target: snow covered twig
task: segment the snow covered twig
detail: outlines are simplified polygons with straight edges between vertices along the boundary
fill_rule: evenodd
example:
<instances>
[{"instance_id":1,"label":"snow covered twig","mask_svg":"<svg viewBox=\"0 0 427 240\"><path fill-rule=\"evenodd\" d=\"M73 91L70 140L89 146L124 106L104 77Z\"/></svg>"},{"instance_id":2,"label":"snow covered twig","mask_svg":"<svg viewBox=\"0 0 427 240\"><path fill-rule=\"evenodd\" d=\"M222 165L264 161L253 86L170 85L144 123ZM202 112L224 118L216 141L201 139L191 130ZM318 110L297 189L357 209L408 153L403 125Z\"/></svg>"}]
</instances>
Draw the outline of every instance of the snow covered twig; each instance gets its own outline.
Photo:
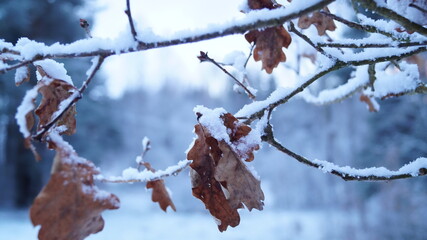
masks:
<instances>
[{"instance_id":1,"label":"snow covered twig","mask_svg":"<svg viewBox=\"0 0 427 240\"><path fill-rule=\"evenodd\" d=\"M100 175L96 177L96 180L107 183L126 183L145 182L158 180L166 177L173 176L177 175L191 164L192 161L183 160L174 165L175 166L170 166L164 170L158 170L154 172L146 169L141 171L135 168L130 168L123 170L122 176L118 176L106 177Z\"/></svg>"},{"instance_id":2,"label":"snow covered twig","mask_svg":"<svg viewBox=\"0 0 427 240\"><path fill-rule=\"evenodd\" d=\"M339 177L347 181L384 181L409 178L427 175L427 158L420 158L402 167L396 171L389 170L383 167L377 168L355 169L347 166L345 167L341 167L327 161L315 160L313 161L293 152L285 147L276 140L273 134L272 126L269 123L265 129L265 134L262 138L263 140L280 151L295 159L299 162L312 167L320 169L326 173L330 173Z\"/></svg>"}]
</instances>

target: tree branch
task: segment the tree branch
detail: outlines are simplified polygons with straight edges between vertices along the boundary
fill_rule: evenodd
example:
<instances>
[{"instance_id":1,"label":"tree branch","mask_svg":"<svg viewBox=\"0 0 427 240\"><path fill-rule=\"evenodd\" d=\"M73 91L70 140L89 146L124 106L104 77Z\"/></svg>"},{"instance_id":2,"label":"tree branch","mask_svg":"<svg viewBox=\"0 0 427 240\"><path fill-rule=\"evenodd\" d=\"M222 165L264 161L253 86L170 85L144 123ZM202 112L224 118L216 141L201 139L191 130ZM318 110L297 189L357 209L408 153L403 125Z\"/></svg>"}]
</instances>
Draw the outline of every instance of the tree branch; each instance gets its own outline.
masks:
<instances>
[{"instance_id":1,"label":"tree branch","mask_svg":"<svg viewBox=\"0 0 427 240\"><path fill-rule=\"evenodd\" d=\"M222 26L218 26L215 30L198 31L198 34L190 33L185 37L181 36L170 40L162 40L151 42L144 42L138 41L137 46L129 46L128 48L118 49L103 47L102 43L103 39L95 38L80 40L70 44L64 45L60 48L55 44L51 47L46 46L41 52L30 59L27 59L23 62L4 69L0 69L0 74L34 62L39 60L55 58L69 58L102 56L107 57L109 56L152 49L172 46L202 41L231 35L236 34L242 34L248 31L252 30L280 25L288 21L322 8L335 0L318 1L306 7L292 11L292 8L282 9L274 9L269 11L271 18L265 18L265 12L259 11L253 11L240 20L236 21L236 25L231 26L227 23ZM79 52L75 49L85 49ZM109 39L106 44L110 43ZM63 49L59 51L57 49Z\"/></svg>"},{"instance_id":2,"label":"tree branch","mask_svg":"<svg viewBox=\"0 0 427 240\"><path fill-rule=\"evenodd\" d=\"M316 160L312 161L300 155L293 152L282 145L275 139L273 133L272 126L268 123L267 127L264 129L265 135L262 136L262 140L268 143L272 146L278 150L286 154L299 162L312 167L317 168L325 172L327 172L337 176L347 181L386 181L400 179L410 178L419 176L423 176L427 175L427 160L425 157L423 160L423 167L419 167L417 173L414 173L408 166L406 170L402 167L399 171L392 171L387 169L381 168L357 169L352 168L348 167L340 167L333 164L329 162ZM383 175L379 174L375 174L380 171L388 173Z\"/></svg>"},{"instance_id":3,"label":"tree branch","mask_svg":"<svg viewBox=\"0 0 427 240\"><path fill-rule=\"evenodd\" d=\"M387 8L378 6L378 4L373 0L355 0L358 2L364 7L384 17L392 20L398 23L404 27L408 30L416 32L422 35L427 36L427 28L425 28L421 25L410 20L406 18L392 10Z\"/></svg>"},{"instance_id":4,"label":"tree branch","mask_svg":"<svg viewBox=\"0 0 427 240\"><path fill-rule=\"evenodd\" d=\"M250 90L237 79L213 59L209 57L208 56L206 52L200 51L200 56L198 56L198 59L202 62L206 62L204 61L210 62L220 69L234 80L236 84L237 84L245 90L249 97L249 98L254 99L255 99L255 95L252 94Z\"/></svg>"},{"instance_id":5,"label":"tree branch","mask_svg":"<svg viewBox=\"0 0 427 240\"><path fill-rule=\"evenodd\" d=\"M32 139L39 141L41 141L45 133L49 131L63 115L66 112L78 101L81 99L84 92L94 77L96 73L100 68L105 58L104 56L99 56L91 72L88 77L83 83L79 90L71 95L69 98L64 100L68 102L68 103L64 109L56 115L56 117L49 122L49 123L42 127L42 129L32 136Z\"/></svg>"},{"instance_id":6,"label":"tree branch","mask_svg":"<svg viewBox=\"0 0 427 240\"><path fill-rule=\"evenodd\" d=\"M133 37L135 41L139 41L137 39L137 32L136 32L133 20L131 13L130 2L130 0L126 0L126 4L127 8L125 11L126 16L127 15L131 31Z\"/></svg>"},{"instance_id":7,"label":"tree branch","mask_svg":"<svg viewBox=\"0 0 427 240\"><path fill-rule=\"evenodd\" d=\"M175 176L177 175L191 164L192 161L184 160L177 163L177 165L171 166L164 170L159 170L155 172L150 172L152 171L146 170L139 172L137 169L131 168L124 170L123 176L115 177L110 177L104 178L106 177L100 176L96 177L96 180L106 183L126 183L145 182L159 180L171 176ZM132 171L131 177L127 177L126 171Z\"/></svg>"}]
</instances>

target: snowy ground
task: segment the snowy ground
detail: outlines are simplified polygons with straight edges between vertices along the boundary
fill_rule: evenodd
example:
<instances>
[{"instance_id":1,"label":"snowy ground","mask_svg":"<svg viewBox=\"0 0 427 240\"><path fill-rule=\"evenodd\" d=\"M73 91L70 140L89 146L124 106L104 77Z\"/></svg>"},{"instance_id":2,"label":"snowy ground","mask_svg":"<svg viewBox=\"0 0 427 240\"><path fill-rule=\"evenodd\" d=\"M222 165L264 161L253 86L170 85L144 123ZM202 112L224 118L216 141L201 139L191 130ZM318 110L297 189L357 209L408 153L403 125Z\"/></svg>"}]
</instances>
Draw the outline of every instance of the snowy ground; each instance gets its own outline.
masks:
<instances>
[{"instance_id":1,"label":"snowy ground","mask_svg":"<svg viewBox=\"0 0 427 240\"><path fill-rule=\"evenodd\" d=\"M342 218L348 216L342 214L323 211L275 211L267 209L261 212L257 211L249 212L245 210L241 212L241 224L235 228L230 228L224 233L219 232L212 217L204 212L171 212L165 213L160 210L154 212L152 208L141 208L140 199L121 196L122 208L115 211L108 211L103 214L106 224L103 231L87 238L89 240L112 240L123 239L127 240L156 239L201 239L205 240L222 239L244 240L253 239L309 239L314 240L319 239L343 239L342 236L349 233L341 222ZM32 227L28 215L28 211L0 210L0 240L28 240L37 239L38 228Z\"/></svg>"}]
</instances>

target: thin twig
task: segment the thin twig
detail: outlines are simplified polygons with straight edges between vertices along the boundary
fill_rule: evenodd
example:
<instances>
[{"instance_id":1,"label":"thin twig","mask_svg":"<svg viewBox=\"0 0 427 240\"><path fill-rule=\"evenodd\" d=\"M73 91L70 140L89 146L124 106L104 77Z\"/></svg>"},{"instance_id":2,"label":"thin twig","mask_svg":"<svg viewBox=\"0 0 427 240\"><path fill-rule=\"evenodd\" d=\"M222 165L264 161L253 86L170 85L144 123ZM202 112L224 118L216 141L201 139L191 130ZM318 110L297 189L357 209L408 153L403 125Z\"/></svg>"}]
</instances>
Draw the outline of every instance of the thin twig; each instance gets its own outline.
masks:
<instances>
[{"instance_id":1,"label":"thin twig","mask_svg":"<svg viewBox=\"0 0 427 240\"><path fill-rule=\"evenodd\" d=\"M250 52L243 66L245 69L250 59L250 57L251 57L253 53L253 49L254 49L256 44L255 43L251 45Z\"/></svg>"},{"instance_id":2,"label":"thin twig","mask_svg":"<svg viewBox=\"0 0 427 240\"><path fill-rule=\"evenodd\" d=\"M373 175L359 175L341 170L331 168L333 169L327 169L327 173L328 172L341 178L347 181L386 181L399 179L412 178L418 176L422 176L427 175L427 168L420 168L417 176L409 173L400 173L392 174L388 176ZM312 167L323 170L326 166L320 163L314 162L288 149L278 142L274 137L273 133L272 126L268 123L266 128L264 129L265 133L262 138L262 140L268 143L275 148L280 151L286 154L299 162Z\"/></svg>"},{"instance_id":3,"label":"thin twig","mask_svg":"<svg viewBox=\"0 0 427 240\"><path fill-rule=\"evenodd\" d=\"M219 68L225 73L232 78L235 82L237 84L245 90L249 97L249 98L254 99L255 99L255 95L253 95L249 89L245 86L237 79L225 69L213 59L208 56L206 52L200 51L200 56L198 56L198 59L202 62L210 62Z\"/></svg>"},{"instance_id":4,"label":"thin twig","mask_svg":"<svg viewBox=\"0 0 427 240\"><path fill-rule=\"evenodd\" d=\"M130 0L126 0L126 4L127 8L125 11L125 13L128 17L128 19L131 30L132 35L135 41L139 41L137 39L137 32L136 32L133 20L131 13L130 2Z\"/></svg>"},{"instance_id":5,"label":"thin twig","mask_svg":"<svg viewBox=\"0 0 427 240\"><path fill-rule=\"evenodd\" d=\"M296 95L301 92L315 81L329 73L343 68L349 66L360 66L364 65L390 61L394 60L398 60L415 54L427 51L427 47L420 47L413 50L396 55L379 57L373 58L369 58L344 62L339 60L329 67L320 70L310 78L296 88L288 94L282 98L275 101L271 103L267 106L253 113L248 116L238 116L244 119L248 119L243 123L249 124L255 120L260 118L264 115L264 111L269 107L275 108L287 102Z\"/></svg>"},{"instance_id":6,"label":"thin twig","mask_svg":"<svg viewBox=\"0 0 427 240\"><path fill-rule=\"evenodd\" d=\"M307 36L302 33L296 29L294 24L291 20L289 23L289 31L294 33L306 42L311 46L314 48L320 53L326 56L331 59L335 60L336 59L332 56L326 53L322 48L317 45Z\"/></svg>"},{"instance_id":7,"label":"thin twig","mask_svg":"<svg viewBox=\"0 0 427 240\"><path fill-rule=\"evenodd\" d=\"M140 178L132 179L112 178L113 179L105 178L96 178L98 181L106 183L128 183L143 182L154 181L162 179L171 176L175 176L177 175L189 166L192 162L193 161L187 161L186 163L178 168L174 171L170 172L162 171L156 171L157 173L160 172L164 172L164 173L151 178L143 178L145 179Z\"/></svg>"},{"instance_id":8,"label":"thin twig","mask_svg":"<svg viewBox=\"0 0 427 240\"><path fill-rule=\"evenodd\" d=\"M55 118L50 121L50 122L43 126L42 127L40 131L39 131L34 135L32 137L34 140L41 141L45 133L50 130L63 115L66 112L78 101L81 99L84 92L94 77L96 73L100 68L105 58L104 56L99 56L98 60L92 71L88 77L83 83L81 87L76 93L71 95L69 99L63 100L65 101L69 100L68 104L61 112L57 114Z\"/></svg>"},{"instance_id":9,"label":"thin twig","mask_svg":"<svg viewBox=\"0 0 427 240\"><path fill-rule=\"evenodd\" d=\"M412 7L424 13L425 14L427 14L427 10L413 3L411 3L410 2L409 7Z\"/></svg>"},{"instance_id":10,"label":"thin twig","mask_svg":"<svg viewBox=\"0 0 427 240\"><path fill-rule=\"evenodd\" d=\"M427 41L423 41L419 42L413 42L393 43L359 43L361 44L353 43L336 43L338 42L332 43L323 43L321 42L315 44L320 47L343 48L359 48L357 49L364 48L401 48L415 46L427 46Z\"/></svg>"},{"instance_id":11,"label":"thin twig","mask_svg":"<svg viewBox=\"0 0 427 240\"><path fill-rule=\"evenodd\" d=\"M92 37L89 27L89 24L87 20L86 19L82 19L81 17L80 22L80 26L84 29L86 33L89 38L93 38Z\"/></svg>"},{"instance_id":12,"label":"thin twig","mask_svg":"<svg viewBox=\"0 0 427 240\"><path fill-rule=\"evenodd\" d=\"M377 28L377 27L370 25L364 25L354 22L347 20L336 15L325 11L318 11L322 14L332 18L337 21L343 23L343 24L348 26L348 27L364 31L374 33L379 33L386 36L391 38L394 40L398 40L401 38L396 37L394 34ZM406 41L410 39L402 39Z\"/></svg>"}]
</instances>

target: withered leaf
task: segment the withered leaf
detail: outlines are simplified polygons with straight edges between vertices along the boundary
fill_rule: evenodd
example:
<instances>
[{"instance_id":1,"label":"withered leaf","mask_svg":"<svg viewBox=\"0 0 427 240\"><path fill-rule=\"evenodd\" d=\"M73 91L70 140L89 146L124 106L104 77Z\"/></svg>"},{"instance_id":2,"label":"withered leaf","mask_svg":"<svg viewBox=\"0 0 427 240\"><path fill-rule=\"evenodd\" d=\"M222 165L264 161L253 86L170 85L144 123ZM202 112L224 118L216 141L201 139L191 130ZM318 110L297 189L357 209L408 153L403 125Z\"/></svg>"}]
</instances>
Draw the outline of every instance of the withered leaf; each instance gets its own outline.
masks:
<instances>
[{"instance_id":1,"label":"withered leaf","mask_svg":"<svg viewBox=\"0 0 427 240\"><path fill-rule=\"evenodd\" d=\"M242 162L234 151L230 147L230 146L223 141L219 142L219 147L223 153L217 165L215 173L215 179L220 182L227 182L226 188L229 194L229 203L232 208L237 208L243 203L248 209L250 211L254 208L261 210L263 209L264 194L261 189L259 180L255 178L252 174Z\"/></svg>"},{"instance_id":2,"label":"withered leaf","mask_svg":"<svg viewBox=\"0 0 427 240\"><path fill-rule=\"evenodd\" d=\"M281 47L287 48L290 44L292 39L290 35L282 25L277 27L273 27L267 28L263 30L253 30L244 35L246 39L250 43L254 42L256 46L255 46L253 54L255 61L262 61L262 67L267 73L271 74L274 68L277 67L280 62L286 62L286 56Z\"/></svg>"},{"instance_id":3,"label":"withered leaf","mask_svg":"<svg viewBox=\"0 0 427 240\"><path fill-rule=\"evenodd\" d=\"M72 85L63 80L55 79L49 83L40 87L39 91L43 97L40 104L36 110L35 109L35 114L39 117L39 121L37 129L39 131L46 125L56 117L55 115L60 110L60 106L63 101L67 99L75 92L78 90ZM67 110L57 122L55 126L65 126L66 130L61 133L64 134L71 135L75 133L76 129L76 120L75 118L76 110L75 106L73 106Z\"/></svg>"},{"instance_id":4,"label":"withered leaf","mask_svg":"<svg viewBox=\"0 0 427 240\"><path fill-rule=\"evenodd\" d=\"M187 159L194 161L189 165L192 169L191 174L193 190L193 195L203 201L206 207L215 218L219 221L218 226L220 231L226 230L228 226L236 227L240 221L240 216L236 210L245 206L250 210L254 208L262 210L264 196L260 186L260 182L255 178L242 161L243 160L251 161L254 157L252 152L260 147L257 144L246 142L245 137L250 133L251 128L245 124L239 123L235 117L228 113L220 116L229 136L229 143L223 139L219 140L214 138L207 128L200 123L195 126L195 132L198 137L195 141L193 146L187 154ZM235 147L241 144L246 145L243 147Z\"/></svg>"},{"instance_id":5,"label":"withered leaf","mask_svg":"<svg viewBox=\"0 0 427 240\"><path fill-rule=\"evenodd\" d=\"M189 166L195 171L192 171L192 189L193 195L201 200L212 215L221 222L217 225L221 232L226 230L228 226L236 227L240 222L240 217L236 208L232 208L227 200L226 196L225 196L220 183L214 178L215 166L214 160L212 156L217 154L214 149L210 149L208 142L210 142L211 146L215 148L215 139L209 136L205 136L201 125L195 125L195 131L198 136L193 146L187 155L187 159L194 161Z\"/></svg>"},{"instance_id":6,"label":"withered leaf","mask_svg":"<svg viewBox=\"0 0 427 240\"><path fill-rule=\"evenodd\" d=\"M148 189L152 188L152 201L154 202L158 202L160 206L161 209L166 212L168 206L169 206L174 210L172 211L176 211L176 209L174 203L173 203L167 190L164 183L164 180L160 179L161 180L149 181L147 182L146 187ZM143 165L149 170L153 172L155 172L155 171L148 162L144 162Z\"/></svg>"},{"instance_id":7,"label":"withered leaf","mask_svg":"<svg viewBox=\"0 0 427 240\"><path fill-rule=\"evenodd\" d=\"M33 226L42 225L38 235L40 240L79 240L83 239L89 235L101 231L104 225L104 221L100 214L107 209L117 209L119 206L119 199L114 195L98 189L94 184L93 175L98 174L98 171L92 163L85 159L78 157L76 153L68 148L66 144L55 142L52 143L56 150L55 163L52 169L52 174L48 183L42 190L36 198L30 210L30 215Z\"/></svg>"},{"instance_id":8,"label":"withered leaf","mask_svg":"<svg viewBox=\"0 0 427 240\"><path fill-rule=\"evenodd\" d=\"M255 9L253 10L266 8L268 9L272 9L276 8L280 5L275 2L277 1L271 0L248 0L247 2L250 9Z\"/></svg>"},{"instance_id":9,"label":"withered leaf","mask_svg":"<svg viewBox=\"0 0 427 240\"><path fill-rule=\"evenodd\" d=\"M316 27L319 36L325 35L326 31L326 30L333 31L337 28L332 18L318 11L315 11L311 16L305 15L301 16L298 21L298 27L305 29L309 28L312 24ZM322 10L328 13L329 13L329 9L326 7Z\"/></svg>"}]
</instances>

